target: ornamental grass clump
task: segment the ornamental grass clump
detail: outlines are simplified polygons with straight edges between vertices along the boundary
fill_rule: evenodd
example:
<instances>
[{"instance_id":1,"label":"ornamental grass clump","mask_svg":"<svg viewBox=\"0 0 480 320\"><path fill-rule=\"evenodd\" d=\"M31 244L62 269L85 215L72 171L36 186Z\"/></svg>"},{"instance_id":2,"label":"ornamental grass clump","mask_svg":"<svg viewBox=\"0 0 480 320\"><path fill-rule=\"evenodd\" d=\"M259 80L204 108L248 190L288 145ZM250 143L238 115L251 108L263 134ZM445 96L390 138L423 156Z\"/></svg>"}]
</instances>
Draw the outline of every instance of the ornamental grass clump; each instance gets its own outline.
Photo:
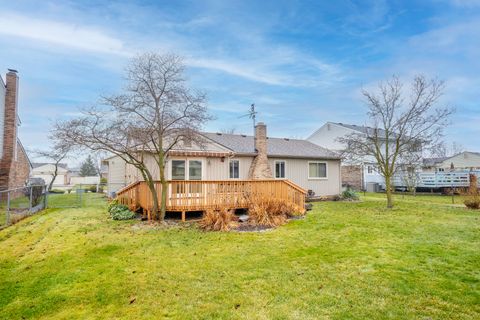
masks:
<instances>
[{"instance_id":1,"label":"ornamental grass clump","mask_svg":"<svg viewBox=\"0 0 480 320\"><path fill-rule=\"evenodd\" d=\"M248 210L249 216L249 221L254 224L261 226L272 227L278 226L287 223L288 218L296 216L302 215L304 211L299 208L295 204L288 202L284 200L267 198L264 199L252 201L250 205Z\"/></svg>"},{"instance_id":2,"label":"ornamental grass clump","mask_svg":"<svg viewBox=\"0 0 480 320\"><path fill-rule=\"evenodd\" d=\"M470 181L470 185L466 192L463 193L465 206L470 209L480 209L480 194L478 188L477 180L477 176L473 174L469 174Z\"/></svg>"},{"instance_id":3,"label":"ornamental grass clump","mask_svg":"<svg viewBox=\"0 0 480 320\"><path fill-rule=\"evenodd\" d=\"M203 216L201 221L199 223L200 228L207 231L229 231L235 225L234 218L235 216L233 210L225 209L212 209L206 210Z\"/></svg>"}]
</instances>

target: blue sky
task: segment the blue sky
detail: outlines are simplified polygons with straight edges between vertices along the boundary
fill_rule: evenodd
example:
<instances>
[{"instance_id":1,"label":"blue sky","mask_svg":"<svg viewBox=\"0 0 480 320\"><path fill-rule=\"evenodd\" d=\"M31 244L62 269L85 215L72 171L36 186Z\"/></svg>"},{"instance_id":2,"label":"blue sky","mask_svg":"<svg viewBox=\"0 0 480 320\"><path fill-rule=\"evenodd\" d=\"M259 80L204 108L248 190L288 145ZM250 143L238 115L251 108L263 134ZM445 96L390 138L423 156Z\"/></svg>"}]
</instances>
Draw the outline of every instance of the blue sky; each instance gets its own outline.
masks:
<instances>
[{"instance_id":1,"label":"blue sky","mask_svg":"<svg viewBox=\"0 0 480 320\"><path fill-rule=\"evenodd\" d=\"M143 51L174 52L184 56L188 67L188 79L192 86L208 93L209 108L218 119L207 124L206 129L213 132L234 127L239 133L252 133L251 123L248 118L239 118L254 101L257 106L260 120L266 122L271 136L290 137L306 137L326 121L362 124L367 122L366 109L360 93L362 88L372 88L379 81L396 74L407 81L419 73L445 80L447 89L441 102L456 107L457 111L447 132L447 140L459 142L468 149L479 151L480 119L480 0L384 1L207 1L0 1L0 67L3 76L7 68L18 68L21 79L20 116L23 121L19 136L28 149L39 148L48 144L47 135L52 119L75 116L78 108L94 104L100 94L117 92L121 89L123 68L131 56Z\"/></svg>"}]
</instances>

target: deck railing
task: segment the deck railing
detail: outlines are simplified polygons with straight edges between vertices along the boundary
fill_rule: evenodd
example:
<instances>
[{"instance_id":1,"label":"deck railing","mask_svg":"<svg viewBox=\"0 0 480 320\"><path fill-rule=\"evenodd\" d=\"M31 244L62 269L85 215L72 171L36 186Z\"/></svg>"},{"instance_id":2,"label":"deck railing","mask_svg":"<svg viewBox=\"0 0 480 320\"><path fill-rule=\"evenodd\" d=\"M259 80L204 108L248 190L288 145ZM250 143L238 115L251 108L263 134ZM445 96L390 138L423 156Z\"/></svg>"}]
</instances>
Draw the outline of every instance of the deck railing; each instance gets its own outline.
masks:
<instances>
[{"instance_id":1,"label":"deck railing","mask_svg":"<svg viewBox=\"0 0 480 320\"><path fill-rule=\"evenodd\" d=\"M227 208L231 209L242 208L247 208L251 202L257 199L272 198L287 201L293 203L303 210L305 203L306 190L287 180L232 180L198 181L172 180L168 181L167 200L166 207L168 211L201 211L213 208ZM152 195L146 182L140 181L121 189L117 193L117 198L119 202L128 206L133 209L142 208L146 210L152 210L153 204ZM154 181L155 189L160 202L162 186L159 181Z\"/></svg>"},{"instance_id":2,"label":"deck railing","mask_svg":"<svg viewBox=\"0 0 480 320\"><path fill-rule=\"evenodd\" d=\"M480 177L480 171L452 171L450 172L419 172L416 177L417 183L417 187L422 188L453 188L468 187L470 182L469 175L474 174ZM398 187L406 186L407 182L405 176L401 173L397 173L394 178L393 184ZM480 185L480 179L479 181L479 187Z\"/></svg>"}]
</instances>

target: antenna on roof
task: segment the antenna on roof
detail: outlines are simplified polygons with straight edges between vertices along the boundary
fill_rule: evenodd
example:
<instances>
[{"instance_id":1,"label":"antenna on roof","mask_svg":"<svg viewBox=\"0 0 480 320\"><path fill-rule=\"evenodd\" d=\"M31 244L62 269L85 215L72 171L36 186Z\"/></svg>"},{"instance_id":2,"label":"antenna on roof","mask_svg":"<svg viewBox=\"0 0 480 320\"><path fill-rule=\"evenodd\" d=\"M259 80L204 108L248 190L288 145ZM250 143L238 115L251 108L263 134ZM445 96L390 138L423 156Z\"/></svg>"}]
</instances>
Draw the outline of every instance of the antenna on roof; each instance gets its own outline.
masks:
<instances>
[{"instance_id":1,"label":"antenna on roof","mask_svg":"<svg viewBox=\"0 0 480 320\"><path fill-rule=\"evenodd\" d=\"M256 115L259 112L255 111L255 105L253 102L251 105L248 113L239 117L239 118L248 117L253 120L253 126L255 129L256 121Z\"/></svg>"}]
</instances>

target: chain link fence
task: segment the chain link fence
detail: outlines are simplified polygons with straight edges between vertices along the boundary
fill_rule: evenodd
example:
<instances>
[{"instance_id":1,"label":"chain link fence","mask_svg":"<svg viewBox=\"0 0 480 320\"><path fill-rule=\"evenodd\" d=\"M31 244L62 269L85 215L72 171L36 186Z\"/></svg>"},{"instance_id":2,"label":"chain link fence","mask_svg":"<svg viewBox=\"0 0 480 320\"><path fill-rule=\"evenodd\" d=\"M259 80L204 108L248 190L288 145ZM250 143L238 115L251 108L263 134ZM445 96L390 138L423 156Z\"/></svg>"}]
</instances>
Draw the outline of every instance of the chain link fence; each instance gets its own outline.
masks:
<instances>
[{"instance_id":1,"label":"chain link fence","mask_svg":"<svg viewBox=\"0 0 480 320\"><path fill-rule=\"evenodd\" d=\"M55 185L50 191L46 185L31 185L23 187L13 188L8 190L0 191L0 229L13 224L21 220L46 208L77 208L84 207L87 203L88 194L94 193L101 194L105 194L107 189L105 184L95 184L87 185L82 184L78 185Z\"/></svg>"},{"instance_id":2,"label":"chain link fence","mask_svg":"<svg viewBox=\"0 0 480 320\"><path fill-rule=\"evenodd\" d=\"M47 194L45 185L31 185L29 186L21 187L0 191L0 228L2 228L15 223L45 208L46 208Z\"/></svg>"}]
</instances>

